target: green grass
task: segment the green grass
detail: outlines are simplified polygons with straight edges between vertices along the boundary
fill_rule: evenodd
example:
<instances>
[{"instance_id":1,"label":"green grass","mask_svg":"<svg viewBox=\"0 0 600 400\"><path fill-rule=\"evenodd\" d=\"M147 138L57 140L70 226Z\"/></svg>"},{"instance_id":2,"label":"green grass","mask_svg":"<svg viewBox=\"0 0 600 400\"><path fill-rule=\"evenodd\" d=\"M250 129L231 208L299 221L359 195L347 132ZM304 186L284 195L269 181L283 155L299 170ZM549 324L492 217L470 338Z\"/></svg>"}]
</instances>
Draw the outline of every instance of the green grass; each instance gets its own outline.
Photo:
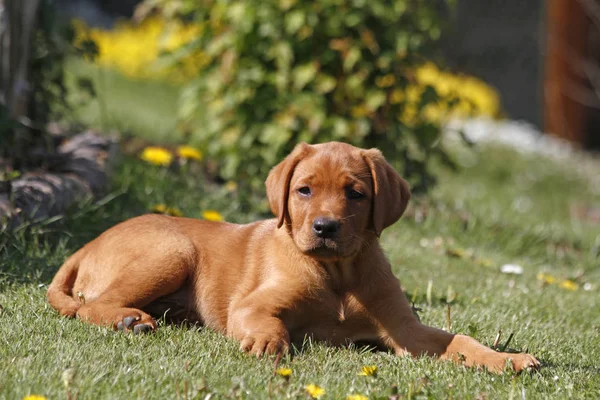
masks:
<instances>
[{"instance_id":1,"label":"green grass","mask_svg":"<svg viewBox=\"0 0 600 400\"><path fill-rule=\"evenodd\" d=\"M571 217L569 207L574 204L598 205L600 198L587 181L566 166L535 157L523 157L501 148L486 148L460 159L469 163L457 174L439 169L439 186L427 197L414 200L408 216L384 232L382 242L397 275L420 309L423 322L438 327L446 327L446 305L442 300L450 294L452 331L471 334L490 345L499 329L515 335L510 347L531 352L543 362L541 373L497 376L426 358L412 359L358 349L333 349L318 343L307 343L300 352L280 362L294 371L289 382L273 374L274 359L256 359L239 352L237 343L214 332L196 327L162 325L156 334L133 336L59 317L45 301L45 290L55 271L70 253L111 225L144 212L157 202L179 207L187 216L198 217L203 209L219 209L230 221L245 222L261 217L257 207L247 209L244 196L204 182L198 168L176 171L149 166L127 157L115 173L112 195L97 204L88 203L57 222L0 235L0 399L19 399L29 394L40 394L52 399L67 398L67 390L74 399L161 398L242 398L255 399L306 398L303 387L312 382L326 389L325 399L340 399L353 392L384 399L394 384L403 398L478 398L486 394L488 398L600 398L600 227ZM570 291L555 285L543 286L535 276L541 271L591 285L591 290ZM508 262L523 265L523 275L503 275L498 268ZM378 365L378 376L372 379L357 375L363 365ZM451 257L447 249L474 254L470 257ZM434 288L429 302L426 293L429 280ZM66 387L63 377L76 372ZM475 260L489 260L485 266Z\"/></svg>"},{"instance_id":2,"label":"green grass","mask_svg":"<svg viewBox=\"0 0 600 400\"><path fill-rule=\"evenodd\" d=\"M87 126L107 131L116 130L125 134L134 132L152 141L169 142L176 142L182 139L176 128L179 88L159 81L145 80L132 80L113 70L100 68L88 62L75 58L71 58L66 65L66 83L70 94L68 100L74 110L73 118ZM88 92L79 88L78 81L82 79L90 80L93 84L96 95L91 97Z\"/></svg>"}]
</instances>

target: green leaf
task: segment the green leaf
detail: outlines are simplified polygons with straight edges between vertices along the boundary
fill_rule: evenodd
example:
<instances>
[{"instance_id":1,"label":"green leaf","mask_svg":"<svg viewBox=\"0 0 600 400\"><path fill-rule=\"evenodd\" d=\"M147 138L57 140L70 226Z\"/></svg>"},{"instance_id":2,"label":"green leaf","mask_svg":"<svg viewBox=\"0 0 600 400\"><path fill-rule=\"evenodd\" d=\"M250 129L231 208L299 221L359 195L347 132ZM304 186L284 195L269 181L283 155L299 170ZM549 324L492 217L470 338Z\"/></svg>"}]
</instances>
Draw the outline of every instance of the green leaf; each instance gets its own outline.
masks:
<instances>
[{"instance_id":1,"label":"green leaf","mask_svg":"<svg viewBox=\"0 0 600 400\"><path fill-rule=\"evenodd\" d=\"M364 75L356 73L349 76L346 81L345 85L349 92L350 92L356 96L361 96L364 91L363 83L364 81Z\"/></svg>"},{"instance_id":2,"label":"green leaf","mask_svg":"<svg viewBox=\"0 0 600 400\"><path fill-rule=\"evenodd\" d=\"M404 31L399 31L396 36L396 52L403 53L404 53L408 50L410 38L410 32Z\"/></svg>"},{"instance_id":3,"label":"green leaf","mask_svg":"<svg viewBox=\"0 0 600 400\"><path fill-rule=\"evenodd\" d=\"M350 130L349 124L348 123L345 119L341 118L336 118L334 119L333 128L333 134L335 138L342 138L346 137Z\"/></svg>"},{"instance_id":4,"label":"green leaf","mask_svg":"<svg viewBox=\"0 0 600 400\"><path fill-rule=\"evenodd\" d=\"M348 72L352 70L358 61L360 61L361 57L361 52L359 47L355 46L353 46L348 52L344 60L344 62L343 67L345 72Z\"/></svg>"},{"instance_id":5,"label":"green leaf","mask_svg":"<svg viewBox=\"0 0 600 400\"><path fill-rule=\"evenodd\" d=\"M361 14L359 13L350 13L345 16L345 17L344 21L346 26L351 28L356 26L361 23Z\"/></svg>"},{"instance_id":6,"label":"green leaf","mask_svg":"<svg viewBox=\"0 0 600 400\"><path fill-rule=\"evenodd\" d=\"M428 150L436 143L439 137L440 133L440 129L438 126L431 123L423 123L418 126L415 130L415 136L422 149Z\"/></svg>"},{"instance_id":7,"label":"green leaf","mask_svg":"<svg viewBox=\"0 0 600 400\"><path fill-rule=\"evenodd\" d=\"M273 46L268 53L270 58L275 60L278 69L289 69L294 59L293 50L291 44L285 41L277 41Z\"/></svg>"},{"instance_id":8,"label":"green leaf","mask_svg":"<svg viewBox=\"0 0 600 400\"><path fill-rule=\"evenodd\" d=\"M306 16L303 10L296 10L286 14L285 19L285 29L288 34L295 34L298 30L304 26L306 20Z\"/></svg>"},{"instance_id":9,"label":"green leaf","mask_svg":"<svg viewBox=\"0 0 600 400\"><path fill-rule=\"evenodd\" d=\"M293 83L296 90L300 90L304 88L308 84L314 80L317 72L317 68L314 62L310 62L294 68L292 73L293 79Z\"/></svg>"},{"instance_id":10,"label":"green leaf","mask_svg":"<svg viewBox=\"0 0 600 400\"><path fill-rule=\"evenodd\" d=\"M237 1L229 5L227 10L227 14L233 24L237 24L242 23L246 15L246 10L247 8L245 2L241 1Z\"/></svg>"},{"instance_id":11,"label":"green leaf","mask_svg":"<svg viewBox=\"0 0 600 400\"><path fill-rule=\"evenodd\" d=\"M381 90L373 90L368 92L365 98L365 102L367 107L370 111L374 111L383 105L386 101L386 93Z\"/></svg>"},{"instance_id":12,"label":"green leaf","mask_svg":"<svg viewBox=\"0 0 600 400\"><path fill-rule=\"evenodd\" d=\"M324 94L329 92L335 89L337 83L335 78L329 75L325 74L319 74L316 79L315 84L315 90L320 93Z\"/></svg>"},{"instance_id":13,"label":"green leaf","mask_svg":"<svg viewBox=\"0 0 600 400\"><path fill-rule=\"evenodd\" d=\"M435 87L434 87L430 85L426 85L421 95L419 108L422 108L428 105L433 103L437 103L440 99L439 95L438 95L436 90Z\"/></svg>"}]
</instances>

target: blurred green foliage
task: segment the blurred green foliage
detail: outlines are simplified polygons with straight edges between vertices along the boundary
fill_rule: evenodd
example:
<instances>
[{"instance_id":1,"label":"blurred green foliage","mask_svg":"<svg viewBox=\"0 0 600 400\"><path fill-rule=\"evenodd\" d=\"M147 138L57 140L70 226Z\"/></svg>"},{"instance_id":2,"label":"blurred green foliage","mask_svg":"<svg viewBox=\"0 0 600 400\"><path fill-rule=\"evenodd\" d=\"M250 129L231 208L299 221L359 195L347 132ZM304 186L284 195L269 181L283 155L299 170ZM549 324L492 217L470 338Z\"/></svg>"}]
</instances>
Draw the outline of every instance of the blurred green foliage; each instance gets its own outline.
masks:
<instances>
[{"instance_id":1,"label":"blurred green foliage","mask_svg":"<svg viewBox=\"0 0 600 400\"><path fill-rule=\"evenodd\" d=\"M145 6L159 6L165 18L184 18L202 27L196 39L166 57L175 63L201 51L207 61L198 67L198 75L183 88L179 110L182 128L201 141L208 154L221 162L220 175L258 188L271 166L280 160L300 141L312 143L337 140L364 147L379 147L413 183L417 189L426 187L432 180L427 167L430 156L444 154L437 144L440 132L439 119L427 118L427 105L445 103L444 110L450 110L457 99L440 96L434 87L427 85L416 89L415 69L434 56L434 44L441 34L442 14L451 6L447 1L393 0L332 0L310 1L286 0L216 0L204 2L201 8L195 0L181 0L175 3L162 0L149 0Z\"/></svg>"}]
</instances>

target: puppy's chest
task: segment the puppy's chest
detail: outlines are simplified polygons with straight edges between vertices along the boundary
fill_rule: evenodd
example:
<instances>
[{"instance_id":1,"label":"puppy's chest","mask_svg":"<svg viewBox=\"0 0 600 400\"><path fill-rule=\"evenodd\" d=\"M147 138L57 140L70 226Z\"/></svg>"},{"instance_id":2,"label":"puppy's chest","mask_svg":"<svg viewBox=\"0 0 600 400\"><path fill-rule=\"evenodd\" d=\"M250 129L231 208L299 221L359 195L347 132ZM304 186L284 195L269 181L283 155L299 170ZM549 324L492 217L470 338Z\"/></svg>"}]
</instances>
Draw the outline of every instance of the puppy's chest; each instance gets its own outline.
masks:
<instances>
[{"instance_id":1,"label":"puppy's chest","mask_svg":"<svg viewBox=\"0 0 600 400\"><path fill-rule=\"evenodd\" d=\"M287 313L283 317L284 322L288 328L293 341L302 341L304 337L309 336L317 340L327 341L333 344L344 344L350 341L368 339L374 330L372 321L367 310L363 307L354 295L350 293L340 294L330 292L319 295Z\"/></svg>"}]
</instances>

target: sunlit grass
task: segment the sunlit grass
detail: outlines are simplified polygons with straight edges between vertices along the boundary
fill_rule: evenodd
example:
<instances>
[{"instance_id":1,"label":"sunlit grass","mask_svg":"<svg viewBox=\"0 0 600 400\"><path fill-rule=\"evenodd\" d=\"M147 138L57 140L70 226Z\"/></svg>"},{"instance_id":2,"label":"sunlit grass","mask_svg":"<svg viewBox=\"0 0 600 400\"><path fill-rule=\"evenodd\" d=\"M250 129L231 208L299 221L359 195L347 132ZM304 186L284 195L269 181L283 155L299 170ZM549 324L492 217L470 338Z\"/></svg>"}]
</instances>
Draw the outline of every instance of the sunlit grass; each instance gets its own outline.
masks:
<instances>
[{"instance_id":1,"label":"sunlit grass","mask_svg":"<svg viewBox=\"0 0 600 400\"><path fill-rule=\"evenodd\" d=\"M107 132L111 130L116 130L126 135L132 133L157 142L179 143L182 139L182 133L176 129L177 121L179 90L177 86L158 81L146 80L131 80L125 77L118 72L107 68L101 68L79 59L70 59L66 66L67 85L70 89L69 102L74 110L73 119L85 125ZM92 96L86 91L81 89L78 84L83 79L91 80L96 94Z\"/></svg>"}]
</instances>

